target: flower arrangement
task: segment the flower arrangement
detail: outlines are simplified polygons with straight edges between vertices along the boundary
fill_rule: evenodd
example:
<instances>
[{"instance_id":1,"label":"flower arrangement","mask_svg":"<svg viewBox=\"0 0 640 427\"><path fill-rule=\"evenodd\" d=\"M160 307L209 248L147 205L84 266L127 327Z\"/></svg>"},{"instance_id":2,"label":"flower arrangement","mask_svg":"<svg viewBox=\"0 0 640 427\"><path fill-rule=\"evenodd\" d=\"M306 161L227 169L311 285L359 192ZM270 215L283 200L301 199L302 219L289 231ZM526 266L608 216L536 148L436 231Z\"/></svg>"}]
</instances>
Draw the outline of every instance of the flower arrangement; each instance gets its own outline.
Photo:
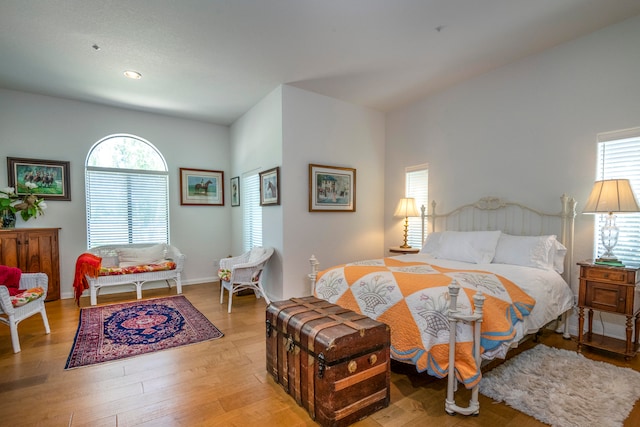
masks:
<instances>
[{"instance_id":1,"label":"flower arrangement","mask_svg":"<svg viewBox=\"0 0 640 427\"><path fill-rule=\"evenodd\" d=\"M27 221L31 218L43 214L47 206L43 198L38 198L33 192L37 185L33 183L28 182L24 184L28 188L29 193L23 197L16 194L14 187L7 187L3 189L0 189L0 211L9 211L13 213L19 212L23 220Z\"/></svg>"}]
</instances>

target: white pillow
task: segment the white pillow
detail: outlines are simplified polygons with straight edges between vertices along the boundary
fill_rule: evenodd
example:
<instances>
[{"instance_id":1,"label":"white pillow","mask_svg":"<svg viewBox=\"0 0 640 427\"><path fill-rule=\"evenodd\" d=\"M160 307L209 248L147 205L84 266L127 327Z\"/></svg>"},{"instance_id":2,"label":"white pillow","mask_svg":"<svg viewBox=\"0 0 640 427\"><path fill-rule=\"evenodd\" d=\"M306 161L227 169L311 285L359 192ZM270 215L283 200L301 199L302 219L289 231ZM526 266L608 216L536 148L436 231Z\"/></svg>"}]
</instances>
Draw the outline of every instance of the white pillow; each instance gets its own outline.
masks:
<instances>
[{"instance_id":1,"label":"white pillow","mask_svg":"<svg viewBox=\"0 0 640 427\"><path fill-rule=\"evenodd\" d=\"M437 258L454 260L479 264L490 263L494 257L498 241L502 231L471 231L467 232L449 231L444 231L440 237L439 246L434 256Z\"/></svg>"},{"instance_id":2,"label":"white pillow","mask_svg":"<svg viewBox=\"0 0 640 427\"><path fill-rule=\"evenodd\" d=\"M440 244L440 240L443 232L433 232L428 234L427 238L426 238L423 246L420 251L420 253L428 254L434 256Z\"/></svg>"},{"instance_id":3,"label":"white pillow","mask_svg":"<svg viewBox=\"0 0 640 427\"><path fill-rule=\"evenodd\" d=\"M540 236L518 236L502 234L498 242L493 263L517 265L542 269L547 270L553 270L556 252L556 236L552 235Z\"/></svg>"},{"instance_id":4,"label":"white pillow","mask_svg":"<svg viewBox=\"0 0 640 427\"><path fill-rule=\"evenodd\" d=\"M567 253L567 248L561 243L556 238L555 241L553 255L553 262L555 271L559 273L559 274L563 274L564 270L564 260Z\"/></svg>"},{"instance_id":5,"label":"white pillow","mask_svg":"<svg viewBox=\"0 0 640 427\"><path fill-rule=\"evenodd\" d=\"M158 244L153 246L138 248L127 248L125 247L117 249L119 260L119 267L128 267L140 265L154 264L162 262L164 260L165 252L165 244Z\"/></svg>"}]
</instances>

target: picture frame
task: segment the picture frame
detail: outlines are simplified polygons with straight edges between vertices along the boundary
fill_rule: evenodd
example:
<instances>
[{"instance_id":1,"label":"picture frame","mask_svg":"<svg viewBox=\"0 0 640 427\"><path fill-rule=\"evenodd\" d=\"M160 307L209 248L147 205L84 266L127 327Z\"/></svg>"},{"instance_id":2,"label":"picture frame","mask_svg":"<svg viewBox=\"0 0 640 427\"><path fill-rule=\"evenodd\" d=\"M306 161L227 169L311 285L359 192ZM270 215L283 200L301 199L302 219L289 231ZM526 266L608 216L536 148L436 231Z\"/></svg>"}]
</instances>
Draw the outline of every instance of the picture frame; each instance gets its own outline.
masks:
<instances>
[{"instance_id":1,"label":"picture frame","mask_svg":"<svg viewBox=\"0 0 640 427\"><path fill-rule=\"evenodd\" d=\"M260 189L260 206L275 205L280 205L279 167L276 167L259 173Z\"/></svg>"},{"instance_id":2,"label":"picture frame","mask_svg":"<svg viewBox=\"0 0 640 427\"><path fill-rule=\"evenodd\" d=\"M224 171L198 169L180 168L180 205L193 205L224 206Z\"/></svg>"},{"instance_id":3,"label":"picture frame","mask_svg":"<svg viewBox=\"0 0 640 427\"><path fill-rule=\"evenodd\" d=\"M7 157L7 164L8 182L9 186L14 188L17 195L22 196L30 193L47 200L71 201L70 184L70 161L61 161L23 158ZM38 185L30 191L26 184L29 183Z\"/></svg>"},{"instance_id":4,"label":"picture frame","mask_svg":"<svg viewBox=\"0 0 640 427\"><path fill-rule=\"evenodd\" d=\"M240 206L240 186L239 177L233 177L230 182L231 194L231 206L234 207Z\"/></svg>"},{"instance_id":5,"label":"picture frame","mask_svg":"<svg viewBox=\"0 0 640 427\"><path fill-rule=\"evenodd\" d=\"M356 169L354 168L309 164L309 212L356 212Z\"/></svg>"}]
</instances>

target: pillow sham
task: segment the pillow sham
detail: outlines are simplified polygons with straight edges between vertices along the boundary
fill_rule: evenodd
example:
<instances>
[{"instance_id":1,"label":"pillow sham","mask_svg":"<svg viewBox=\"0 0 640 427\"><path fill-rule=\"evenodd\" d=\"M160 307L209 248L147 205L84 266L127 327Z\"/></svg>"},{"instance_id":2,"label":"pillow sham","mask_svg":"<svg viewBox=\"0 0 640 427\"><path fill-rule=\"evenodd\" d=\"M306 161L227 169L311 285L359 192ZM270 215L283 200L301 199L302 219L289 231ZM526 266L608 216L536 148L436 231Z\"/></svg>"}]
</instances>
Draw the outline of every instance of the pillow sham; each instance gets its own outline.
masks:
<instances>
[{"instance_id":1,"label":"pillow sham","mask_svg":"<svg viewBox=\"0 0 640 427\"><path fill-rule=\"evenodd\" d=\"M160 263L164 260L165 250L164 244L157 244L152 246L139 248L121 248L117 249L120 267L130 267L140 265L153 264Z\"/></svg>"},{"instance_id":2,"label":"pillow sham","mask_svg":"<svg viewBox=\"0 0 640 427\"><path fill-rule=\"evenodd\" d=\"M548 270L554 270L556 250L556 236L552 235L540 236L518 236L506 234L502 234L498 242L493 263L517 265Z\"/></svg>"},{"instance_id":3,"label":"pillow sham","mask_svg":"<svg viewBox=\"0 0 640 427\"><path fill-rule=\"evenodd\" d=\"M567 253L567 248L561 243L556 238L555 241L553 258L554 262L553 261L555 271L560 274L564 274L564 260Z\"/></svg>"},{"instance_id":4,"label":"pillow sham","mask_svg":"<svg viewBox=\"0 0 640 427\"><path fill-rule=\"evenodd\" d=\"M424 242L423 246L420 251L420 253L428 254L434 256L440 244L440 240L443 232L433 232L428 234L428 235Z\"/></svg>"},{"instance_id":5,"label":"pillow sham","mask_svg":"<svg viewBox=\"0 0 640 427\"><path fill-rule=\"evenodd\" d=\"M438 247L434 255L436 258L460 261L479 264L486 263L490 263L494 257L498 241L501 235L501 231L444 231L440 237Z\"/></svg>"}]
</instances>

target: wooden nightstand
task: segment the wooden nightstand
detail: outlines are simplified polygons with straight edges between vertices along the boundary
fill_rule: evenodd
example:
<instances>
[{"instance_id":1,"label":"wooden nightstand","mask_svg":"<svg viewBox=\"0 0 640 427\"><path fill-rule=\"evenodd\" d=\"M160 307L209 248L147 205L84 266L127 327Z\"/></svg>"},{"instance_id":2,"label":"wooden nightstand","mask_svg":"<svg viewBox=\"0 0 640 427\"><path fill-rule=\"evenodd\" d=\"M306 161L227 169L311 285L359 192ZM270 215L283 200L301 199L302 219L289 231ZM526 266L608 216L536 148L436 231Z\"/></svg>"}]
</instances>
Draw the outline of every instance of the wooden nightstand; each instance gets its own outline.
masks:
<instances>
[{"instance_id":1,"label":"wooden nightstand","mask_svg":"<svg viewBox=\"0 0 640 427\"><path fill-rule=\"evenodd\" d=\"M580 279L578 305L579 309L578 342L578 352L583 345L615 352L624 355L627 360L637 354L639 346L640 304L635 299L636 284L639 280L638 268L616 267L595 264L591 262L580 262ZM593 310L608 312L626 316L626 341L597 334L592 333L593 317ZM588 309L588 332L584 332L584 308Z\"/></svg>"},{"instance_id":2,"label":"wooden nightstand","mask_svg":"<svg viewBox=\"0 0 640 427\"><path fill-rule=\"evenodd\" d=\"M389 248L389 252L393 254L414 254L419 253L420 249L418 248L410 247L412 248L403 248L399 246L394 246L396 247L391 247Z\"/></svg>"}]
</instances>

